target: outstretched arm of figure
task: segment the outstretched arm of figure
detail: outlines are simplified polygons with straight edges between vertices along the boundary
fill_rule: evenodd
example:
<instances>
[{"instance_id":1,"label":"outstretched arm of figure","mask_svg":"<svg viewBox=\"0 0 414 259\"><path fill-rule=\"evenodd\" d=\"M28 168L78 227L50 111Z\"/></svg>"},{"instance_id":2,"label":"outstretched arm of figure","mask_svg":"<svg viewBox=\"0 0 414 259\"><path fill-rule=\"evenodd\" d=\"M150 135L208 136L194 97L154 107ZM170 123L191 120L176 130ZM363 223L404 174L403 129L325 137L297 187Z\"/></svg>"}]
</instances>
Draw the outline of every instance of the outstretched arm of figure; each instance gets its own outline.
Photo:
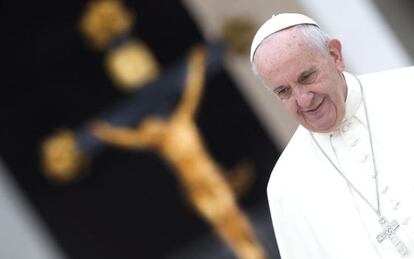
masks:
<instances>
[{"instance_id":1,"label":"outstretched arm of figure","mask_svg":"<svg viewBox=\"0 0 414 259\"><path fill-rule=\"evenodd\" d=\"M190 117L193 117L196 111L200 101L202 94L203 87L205 79L205 74L206 66L205 62L206 58L206 52L204 47L199 46L193 49L190 53L187 69L184 91L180 104L176 110L175 115L182 115Z\"/></svg>"},{"instance_id":2,"label":"outstretched arm of figure","mask_svg":"<svg viewBox=\"0 0 414 259\"><path fill-rule=\"evenodd\" d=\"M96 137L102 141L112 145L124 148L135 149L148 149L157 147L161 141L163 137L165 126L165 122L159 119L153 118L148 118L143 121L137 128L130 128L118 126L114 126L107 122L101 121L96 121L92 124L91 129L92 134Z\"/></svg>"}]
</instances>

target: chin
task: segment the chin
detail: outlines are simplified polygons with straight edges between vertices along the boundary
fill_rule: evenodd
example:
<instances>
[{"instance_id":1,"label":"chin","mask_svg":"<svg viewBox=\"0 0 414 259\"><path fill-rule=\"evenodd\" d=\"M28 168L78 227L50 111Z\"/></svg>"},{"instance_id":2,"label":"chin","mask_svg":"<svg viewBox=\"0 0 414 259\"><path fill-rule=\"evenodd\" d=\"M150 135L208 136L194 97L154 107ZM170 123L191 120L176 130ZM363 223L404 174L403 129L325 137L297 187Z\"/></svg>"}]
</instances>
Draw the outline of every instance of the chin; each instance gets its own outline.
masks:
<instances>
[{"instance_id":1,"label":"chin","mask_svg":"<svg viewBox=\"0 0 414 259\"><path fill-rule=\"evenodd\" d=\"M310 123L306 121L303 122L305 123L302 123L302 126L313 132L324 133L328 133L333 131L337 129L340 125L340 120L337 120L338 117L336 117L326 121L325 122L321 121L320 121L319 125L318 123Z\"/></svg>"},{"instance_id":2,"label":"chin","mask_svg":"<svg viewBox=\"0 0 414 259\"><path fill-rule=\"evenodd\" d=\"M321 126L303 125L303 126L309 130L313 132L324 133L328 133L333 131L339 126L336 123L335 124L327 126Z\"/></svg>"}]
</instances>

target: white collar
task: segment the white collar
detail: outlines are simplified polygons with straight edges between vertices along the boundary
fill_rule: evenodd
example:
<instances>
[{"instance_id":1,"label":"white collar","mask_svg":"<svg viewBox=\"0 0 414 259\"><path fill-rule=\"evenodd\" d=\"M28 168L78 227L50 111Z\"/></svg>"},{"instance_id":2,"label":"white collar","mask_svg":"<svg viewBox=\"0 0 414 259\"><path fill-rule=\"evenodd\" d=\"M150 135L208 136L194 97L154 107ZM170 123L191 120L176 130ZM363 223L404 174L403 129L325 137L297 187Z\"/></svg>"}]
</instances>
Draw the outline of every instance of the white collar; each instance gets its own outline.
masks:
<instances>
[{"instance_id":1,"label":"white collar","mask_svg":"<svg viewBox=\"0 0 414 259\"><path fill-rule=\"evenodd\" d=\"M362 95L361 90L358 79L353 75L349 73L345 72L343 72L344 77L346 82L347 90L347 95L345 105L346 105L345 109L345 116L344 121L348 120L354 116L357 116L357 112L362 102Z\"/></svg>"}]
</instances>

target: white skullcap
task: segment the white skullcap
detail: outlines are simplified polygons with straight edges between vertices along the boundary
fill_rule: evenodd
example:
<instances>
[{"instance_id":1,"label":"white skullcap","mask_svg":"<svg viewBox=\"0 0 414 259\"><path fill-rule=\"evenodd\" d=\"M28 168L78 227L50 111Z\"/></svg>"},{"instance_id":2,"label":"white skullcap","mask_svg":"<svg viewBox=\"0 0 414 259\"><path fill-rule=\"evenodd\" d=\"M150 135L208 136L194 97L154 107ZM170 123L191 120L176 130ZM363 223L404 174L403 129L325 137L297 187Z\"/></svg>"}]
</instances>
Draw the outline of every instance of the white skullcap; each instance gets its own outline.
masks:
<instances>
[{"instance_id":1,"label":"white skullcap","mask_svg":"<svg viewBox=\"0 0 414 259\"><path fill-rule=\"evenodd\" d=\"M253 58L256 50L262 41L266 38L272 34L276 32L296 25L305 24L310 24L320 27L315 21L308 17L304 15L296 13L282 13L277 15L272 15L272 17L263 24L256 33L253 39L251 47L250 56L250 62L253 63Z\"/></svg>"}]
</instances>

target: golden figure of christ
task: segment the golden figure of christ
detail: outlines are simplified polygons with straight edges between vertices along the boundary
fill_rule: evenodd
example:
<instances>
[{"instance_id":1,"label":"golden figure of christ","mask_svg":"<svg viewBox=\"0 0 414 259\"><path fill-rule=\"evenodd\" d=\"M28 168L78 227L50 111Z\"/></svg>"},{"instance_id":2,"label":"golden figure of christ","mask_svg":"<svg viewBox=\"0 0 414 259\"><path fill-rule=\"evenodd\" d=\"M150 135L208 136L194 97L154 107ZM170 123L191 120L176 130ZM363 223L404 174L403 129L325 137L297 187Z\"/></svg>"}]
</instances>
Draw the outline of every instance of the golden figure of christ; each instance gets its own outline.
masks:
<instances>
[{"instance_id":1,"label":"golden figure of christ","mask_svg":"<svg viewBox=\"0 0 414 259\"><path fill-rule=\"evenodd\" d=\"M231 248L240 259L260 259L265 258L265 254L253 231L247 218L237 204L235 196L231 187L223 175L224 170L214 161L207 151L194 120L194 116L201 98L204 83L206 54L204 49L200 47L194 49L189 57L188 68L185 81L185 86L181 101L176 109L168 119L149 117L145 119L135 128L131 128L115 126L105 122L97 122L93 124L92 131L95 136L105 142L119 147L131 149L147 149L156 152L172 166L182 187L188 199L197 212L212 226L214 230Z\"/></svg>"}]
</instances>

